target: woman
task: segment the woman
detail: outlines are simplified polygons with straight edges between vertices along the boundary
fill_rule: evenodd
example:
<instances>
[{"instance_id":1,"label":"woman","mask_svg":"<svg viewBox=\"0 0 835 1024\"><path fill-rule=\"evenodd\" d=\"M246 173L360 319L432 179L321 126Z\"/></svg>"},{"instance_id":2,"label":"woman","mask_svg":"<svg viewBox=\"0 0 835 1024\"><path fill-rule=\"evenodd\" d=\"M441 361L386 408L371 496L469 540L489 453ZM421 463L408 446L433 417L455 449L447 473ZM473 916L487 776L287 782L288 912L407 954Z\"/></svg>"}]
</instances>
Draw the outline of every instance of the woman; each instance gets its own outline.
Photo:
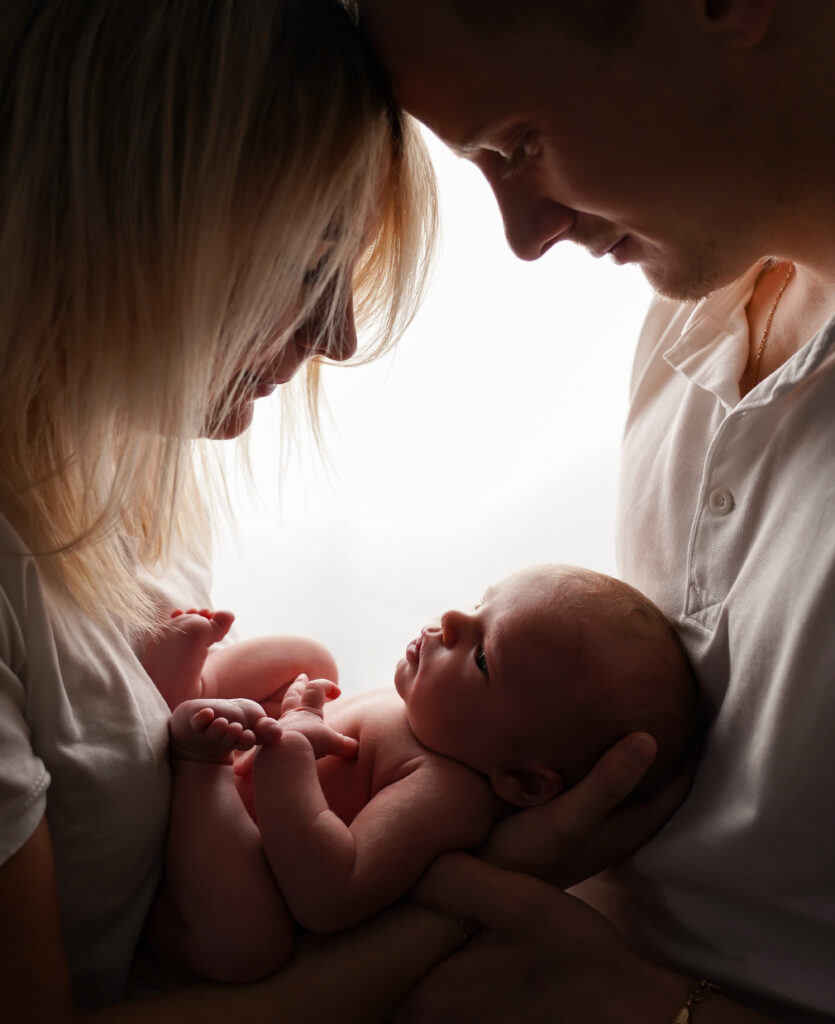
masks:
<instances>
[{"instance_id":1,"label":"woman","mask_svg":"<svg viewBox=\"0 0 835 1024\"><path fill-rule=\"evenodd\" d=\"M169 792L166 707L136 658L151 631L175 603L205 603L200 571L209 538L212 471L206 438L234 438L250 424L253 403L308 365L308 395L315 402L317 358L347 359L357 347L352 306L380 328L375 352L389 344L409 317L420 288L434 228L432 182L418 137L396 112L344 9L332 0L153 0L127 5L107 0L9 0L0 9L0 181L0 360L0 988L9 1020L227 1021L231 1011L256 1020L322 1020L337 1007L340 1020L375 1020L430 967L464 941L459 923L408 904L301 954L277 977L239 988L201 986L129 1005L123 1001L129 965L160 877ZM567 830L583 836L643 774L616 759L530 824L551 843ZM523 854L532 861L541 853L522 830Z\"/></svg>"},{"instance_id":2,"label":"woman","mask_svg":"<svg viewBox=\"0 0 835 1024\"><path fill-rule=\"evenodd\" d=\"M363 50L348 13L332 0L184 0L123 5L107 0L13 0L0 11L2 154L0 336L2 449L0 453L0 648L0 824L2 916L22 940L3 947L3 990L12 991L10 1019L63 1020L70 1014L69 983L78 1007L117 1001L159 877L168 799L165 706L144 678L135 655L169 603L174 560L188 567L177 597L203 602L196 576L208 539L211 470L195 438L234 438L249 425L254 401L285 383L312 358L348 359L357 349L352 306L379 325L378 350L390 344L410 314L422 282L434 228L433 183L417 133L391 108L385 85ZM315 364L307 382L315 400Z\"/></svg>"}]
</instances>

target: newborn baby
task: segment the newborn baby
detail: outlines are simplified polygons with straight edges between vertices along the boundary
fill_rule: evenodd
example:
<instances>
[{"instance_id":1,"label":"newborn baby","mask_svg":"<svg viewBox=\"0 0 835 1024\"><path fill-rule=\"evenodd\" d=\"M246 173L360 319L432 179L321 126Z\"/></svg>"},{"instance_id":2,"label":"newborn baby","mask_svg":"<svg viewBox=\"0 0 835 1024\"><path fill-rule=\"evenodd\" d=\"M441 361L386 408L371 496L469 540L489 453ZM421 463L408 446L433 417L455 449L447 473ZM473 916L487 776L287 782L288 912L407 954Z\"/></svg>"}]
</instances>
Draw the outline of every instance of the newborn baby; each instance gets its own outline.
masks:
<instances>
[{"instance_id":1,"label":"newborn baby","mask_svg":"<svg viewBox=\"0 0 835 1024\"><path fill-rule=\"evenodd\" d=\"M648 731L658 743L658 756L638 790L648 796L674 773L697 727L697 699L691 669L673 630L651 602L623 582L572 566L541 566L517 574L490 588L472 611L448 611L409 644L394 673L394 687L330 703L338 694L334 661L321 645L299 638L269 637L208 651L232 621L228 613L178 615L150 647L145 663L162 690L184 697L171 716L174 792L164 888L151 930L171 958L199 975L225 981L248 981L278 969L292 951L296 923L314 931L342 930L406 894L433 858L450 849L473 849L484 841L494 820L515 809L545 802L582 778L614 742L633 731Z\"/></svg>"}]
</instances>

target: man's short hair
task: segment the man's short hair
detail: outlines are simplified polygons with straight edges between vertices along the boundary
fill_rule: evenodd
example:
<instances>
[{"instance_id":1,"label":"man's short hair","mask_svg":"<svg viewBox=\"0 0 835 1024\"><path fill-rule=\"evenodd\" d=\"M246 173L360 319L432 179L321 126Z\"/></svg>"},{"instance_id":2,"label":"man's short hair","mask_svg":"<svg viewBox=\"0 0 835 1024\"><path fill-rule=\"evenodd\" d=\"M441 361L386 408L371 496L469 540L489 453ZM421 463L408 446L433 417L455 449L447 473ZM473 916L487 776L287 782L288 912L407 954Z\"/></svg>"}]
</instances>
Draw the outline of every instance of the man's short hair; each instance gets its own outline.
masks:
<instances>
[{"instance_id":1,"label":"man's short hair","mask_svg":"<svg viewBox=\"0 0 835 1024\"><path fill-rule=\"evenodd\" d=\"M628 43L636 30L641 0L452 0L452 6L468 24L488 33L498 33L519 28L530 22L548 22L598 48L609 49Z\"/></svg>"}]
</instances>

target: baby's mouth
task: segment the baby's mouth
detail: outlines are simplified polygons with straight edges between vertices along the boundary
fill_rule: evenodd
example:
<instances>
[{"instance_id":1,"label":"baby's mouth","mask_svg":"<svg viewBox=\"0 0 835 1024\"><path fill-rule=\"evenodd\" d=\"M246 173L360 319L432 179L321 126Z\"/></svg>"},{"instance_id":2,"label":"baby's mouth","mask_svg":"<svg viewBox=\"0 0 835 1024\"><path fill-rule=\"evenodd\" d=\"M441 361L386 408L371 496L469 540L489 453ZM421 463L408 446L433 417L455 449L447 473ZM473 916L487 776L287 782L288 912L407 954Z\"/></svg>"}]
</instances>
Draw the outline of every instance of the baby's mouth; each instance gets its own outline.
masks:
<instances>
[{"instance_id":1,"label":"baby's mouth","mask_svg":"<svg viewBox=\"0 0 835 1024\"><path fill-rule=\"evenodd\" d=\"M423 643L424 637L423 632L419 637L409 643L406 652L406 657L408 662L416 667L419 663L420 657L420 653Z\"/></svg>"}]
</instances>

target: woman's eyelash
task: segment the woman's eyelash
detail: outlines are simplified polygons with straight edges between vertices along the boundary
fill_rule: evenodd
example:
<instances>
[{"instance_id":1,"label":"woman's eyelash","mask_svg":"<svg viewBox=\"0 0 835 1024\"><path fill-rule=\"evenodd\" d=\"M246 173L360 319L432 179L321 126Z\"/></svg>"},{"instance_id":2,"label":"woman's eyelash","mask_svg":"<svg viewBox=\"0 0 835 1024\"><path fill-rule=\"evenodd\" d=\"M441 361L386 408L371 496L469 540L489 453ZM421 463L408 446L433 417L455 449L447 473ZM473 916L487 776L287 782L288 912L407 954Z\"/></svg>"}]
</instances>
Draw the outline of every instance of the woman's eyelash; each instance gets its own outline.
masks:
<instances>
[{"instance_id":1,"label":"woman's eyelash","mask_svg":"<svg viewBox=\"0 0 835 1024\"><path fill-rule=\"evenodd\" d=\"M482 647L476 649L475 658L476 663L480 670L485 676L489 676L485 652Z\"/></svg>"},{"instance_id":2,"label":"woman's eyelash","mask_svg":"<svg viewBox=\"0 0 835 1024\"><path fill-rule=\"evenodd\" d=\"M322 276L327 262L327 258L323 258L313 267L308 269L303 276L303 284L307 287L313 287L319 280Z\"/></svg>"}]
</instances>

